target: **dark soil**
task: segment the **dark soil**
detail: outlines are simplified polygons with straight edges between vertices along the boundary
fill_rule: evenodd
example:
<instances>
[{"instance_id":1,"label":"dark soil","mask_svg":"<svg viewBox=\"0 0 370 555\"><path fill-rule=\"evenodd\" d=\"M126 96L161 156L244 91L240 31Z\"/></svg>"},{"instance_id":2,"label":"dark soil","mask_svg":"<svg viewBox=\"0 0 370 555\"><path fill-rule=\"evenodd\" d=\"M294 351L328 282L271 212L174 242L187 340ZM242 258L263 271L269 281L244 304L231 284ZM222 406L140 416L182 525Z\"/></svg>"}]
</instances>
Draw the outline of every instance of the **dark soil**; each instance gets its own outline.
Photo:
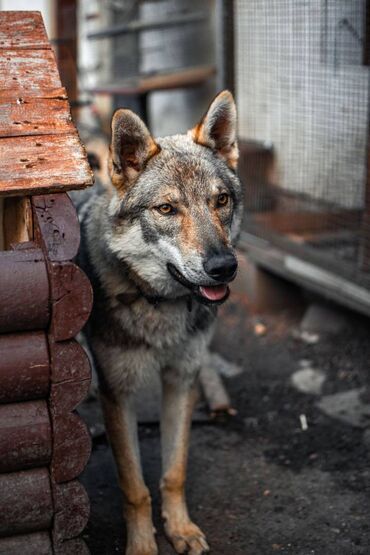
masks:
<instances>
[{"instance_id":1,"label":"dark soil","mask_svg":"<svg viewBox=\"0 0 370 555\"><path fill-rule=\"evenodd\" d=\"M234 378L224 379L238 415L193 426L188 478L188 499L191 515L207 535L213 555L267 555L277 553L297 555L368 555L370 551L370 473L368 448L363 440L364 431L325 416L316 406L317 397L300 393L291 386L289 378L298 368L300 359L308 359L327 376L323 392L327 394L368 384L370 346L367 320L352 314L348 314L349 328L338 336L322 338L316 345L308 345L292 337L292 331L297 328L300 316L287 313L261 318L266 327L266 335L256 336L254 329L256 318L248 315L248 307L243 297L235 295L223 309L214 343L215 349L226 358L242 365L244 372ZM93 555L123 553L124 527L121 518L121 496L117 484L111 454L104 435L94 440L92 458L82 478L91 499L91 518L85 537ZM157 425L140 428L142 451L146 478L153 495L155 522L157 528L160 553L164 555L174 553L164 536L159 516L158 482L160 473L159 432ZM305 415L309 424L306 432L301 429L300 415Z\"/></svg>"}]
</instances>

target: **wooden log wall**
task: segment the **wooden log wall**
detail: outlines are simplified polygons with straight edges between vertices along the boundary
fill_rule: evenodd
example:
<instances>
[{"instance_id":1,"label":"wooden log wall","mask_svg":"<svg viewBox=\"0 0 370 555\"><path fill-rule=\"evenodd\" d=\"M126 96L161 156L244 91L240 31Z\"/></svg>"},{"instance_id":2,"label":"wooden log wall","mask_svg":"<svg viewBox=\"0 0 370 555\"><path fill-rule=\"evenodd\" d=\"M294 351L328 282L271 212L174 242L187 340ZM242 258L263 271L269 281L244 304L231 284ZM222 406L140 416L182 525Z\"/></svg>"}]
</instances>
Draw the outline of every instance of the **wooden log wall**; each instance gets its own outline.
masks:
<instances>
[{"instance_id":1,"label":"wooden log wall","mask_svg":"<svg viewBox=\"0 0 370 555\"><path fill-rule=\"evenodd\" d=\"M76 479L86 464L90 451L90 439L87 429L75 410L88 391L90 376L89 362L85 353L74 338L87 321L92 306L92 291L86 276L73 262L79 246L79 226L76 212L65 191L92 185L92 176L84 150L72 121L65 89L61 85L54 54L46 35L41 15L37 12L0 12L0 196L4 198L4 250L0 254L0 554L17 555L25 551L30 555L73 555L89 553L79 536L88 520L89 502L85 491Z\"/></svg>"},{"instance_id":2,"label":"wooden log wall","mask_svg":"<svg viewBox=\"0 0 370 555\"><path fill-rule=\"evenodd\" d=\"M75 411L76 407L87 394L90 382L90 370L88 358L74 337L87 321L92 306L92 291L86 276L71 260L76 256L79 243L79 225L73 205L65 193L32 197L34 240L13 245L12 250L0 252L0 483L0 553L20 553L25 544L30 554L55 553L88 553L81 539L74 539L80 534L87 522L89 511L88 499L81 485L75 480L86 464L90 453L90 438L85 425Z\"/></svg>"}]
</instances>

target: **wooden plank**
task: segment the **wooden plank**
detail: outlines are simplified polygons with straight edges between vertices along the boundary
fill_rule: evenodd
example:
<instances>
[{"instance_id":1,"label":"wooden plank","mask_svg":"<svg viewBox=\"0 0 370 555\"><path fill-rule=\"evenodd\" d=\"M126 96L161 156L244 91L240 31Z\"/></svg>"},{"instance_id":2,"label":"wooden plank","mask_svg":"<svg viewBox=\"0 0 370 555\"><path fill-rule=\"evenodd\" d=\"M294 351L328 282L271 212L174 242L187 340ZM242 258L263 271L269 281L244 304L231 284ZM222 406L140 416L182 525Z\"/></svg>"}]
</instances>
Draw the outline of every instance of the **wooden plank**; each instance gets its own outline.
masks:
<instances>
[{"instance_id":1,"label":"wooden plank","mask_svg":"<svg viewBox=\"0 0 370 555\"><path fill-rule=\"evenodd\" d=\"M1 355L0 376L0 403L9 403L47 397L49 389L49 379L50 369L48 347L46 337L44 332L25 332L27 333L4 334L0 334L0 351Z\"/></svg>"},{"instance_id":2,"label":"wooden plank","mask_svg":"<svg viewBox=\"0 0 370 555\"><path fill-rule=\"evenodd\" d=\"M58 192L68 189L77 189L93 184L93 176L87 161L85 152L77 133L66 135L46 135L38 137L29 136L20 138L14 137L5 140L0 140L0 158L2 162L0 169L0 195L17 195L24 194L25 190L31 194Z\"/></svg>"},{"instance_id":3,"label":"wooden plank","mask_svg":"<svg viewBox=\"0 0 370 555\"><path fill-rule=\"evenodd\" d=\"M42 17L40 12L32 11L23 12L21 11L0 11L0 49L20 48L25 49L50 49L50 45L47 36Z\"/></svg>"},{"instance_id":4,"label":"wooden plank","mask_svg":"<svg viewBox=\"0 0 370 555\"><path fill-rule=\"evenodd\" d=\"M49 322L49 282L43 252L39 249L34 248L21 251L10 251L0 252L0 333L41 329L45 329Z\"/></svg>"},{"instance_id":5,"label":"wooden plank","mask_svg":"<svg viewBox=\"0 0 370 555\"><path fill-rule=\"evenodd\" d=\"M16 136L73 133L74 127L67 100L60 97L55 98L23 97L20 99L14 96L6 98L7 97L0 98L0 137L7 137Z\"/></svg>"},{"instance_id":6,"label":"wooden plank","mask_svg":"<svg viewBox=\"0 0 370 555\"><path fill-rule=\"evenodd\" d=\"M45 400L38 400L19 403L13 403L0 405L0 472L12 472L33 467L39 467L49 464L52 453L52 446L51 423L47 403ZM74 458L80 459L76 454Z\"/></svg>"},{"instance_id":7,"label":"wooden plank","mask_svg":"<svg viewBox=\"0 0 370 555\"><path fill-rule=\"evenodd\" d=\"M66 193L58 193L60 194L38 195L32 197L32 204L34 212L35 230L35 236L37 241L50 261L62 261L74 259L77 254L80 242L80 228L76 211L72 201Z\"/></svg>"},{"instance_id":8,"label":"wooden plank","mask_svg":"<svg viewBox=\"0 0 370 555\"><path fill-rule=\"evenodd\" d=\"M124 95L139 94L144 94L151 91L160 90L168 90L176 88L184 88L202 84L216 74L216 70L214 66L199 66L170 72L166 73L162 72L155 75L148 76L129 79L119 82L111 84L94 87L87 90L95 93L108 94L120 94Z\"/></svg>"},{"instance_id":9,"label":"wooden plank","mask_svg":"<svg viewBox=\"0 0 370 555\"><path fill-rule=\"evenodd\" d=\"M29 198L25 197L10 197L5 199L4 204L3 221L4 243L4 250L9 249L13 243L14 244L31 241L33 237L32 210Z\"/></svg>"},{"instance_id":10,"label":"wooden plank","mask_svg":"<svg viewBox=\"0 0 370 555\"><path fill-rule=\"evenodd\" d=\"M53 89L57 89L62 87L56 65L54 54L52 50L5 49L0 51L0 80L2 92L8 91L8 96L37 95L42 96L43 91Z\"/></svg>"}]
</instances>

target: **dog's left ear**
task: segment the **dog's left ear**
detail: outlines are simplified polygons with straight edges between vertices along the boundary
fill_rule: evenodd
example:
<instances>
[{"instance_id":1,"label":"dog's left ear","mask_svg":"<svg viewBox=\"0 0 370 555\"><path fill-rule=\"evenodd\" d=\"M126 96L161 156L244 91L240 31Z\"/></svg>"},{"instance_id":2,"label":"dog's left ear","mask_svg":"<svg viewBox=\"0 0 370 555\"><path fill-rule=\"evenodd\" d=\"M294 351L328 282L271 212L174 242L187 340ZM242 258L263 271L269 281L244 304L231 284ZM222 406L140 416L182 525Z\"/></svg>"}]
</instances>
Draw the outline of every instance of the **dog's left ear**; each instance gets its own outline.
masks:
<instances>
[{"instance_id":1,"label":"dog's left ear","mask_svg":"<svg viewBox=\"0 0 370 555\"><path fill-rule=\"evenodd\" d=\"M236 130L237 121L236 108L234 99L230 91L224 90L215 97L201 121L189 132L196 143L210 148L215 151L220 158L224 159L229 167L234 170L237 168L237 163L239 154L236 137L237 129Z\"/></svg>"},{"instance_id":2,"label":"dog's left ear","mask_svg":"<svg viewBox=\"0 0 370 555\"><path fill-rule=\"evenodd\" d=\"M135 113L128 109L118 109L113 116L111 125L112 131L112 136L110 150L110 154L108 163L111 180L120 195L123 195L126 190L136 181L150 159L160 151L160 147L155 141L144 123Z\"/></svg>"}]
</instances>

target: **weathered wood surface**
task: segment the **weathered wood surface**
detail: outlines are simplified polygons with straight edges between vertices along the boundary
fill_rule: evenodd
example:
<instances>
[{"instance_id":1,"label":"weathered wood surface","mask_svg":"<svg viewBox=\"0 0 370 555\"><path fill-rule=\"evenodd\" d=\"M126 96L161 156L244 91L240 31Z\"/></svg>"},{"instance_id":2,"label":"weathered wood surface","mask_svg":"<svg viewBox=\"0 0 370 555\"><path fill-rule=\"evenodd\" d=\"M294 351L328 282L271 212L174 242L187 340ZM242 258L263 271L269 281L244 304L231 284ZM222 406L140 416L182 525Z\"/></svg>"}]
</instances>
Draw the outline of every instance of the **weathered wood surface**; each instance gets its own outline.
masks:
<instances>
[{"instance_id":1,"label":"weathered wood surface","mask_svg":"<svg viewBox=\"0 0 370 555\"><path fill-rule=\"evenodd\" d=\"M57 89L62 87L57 67L55 61L54 53L51 49L35 50L13 49L4 49L0 51L0 79L2 94L3 98L7 92L7 97L22 98L26 96L41 97L51 89ZM0 27L1 25L1 16L0 18Z\"/></svg>"},{"instance_id":2,"label":"weathered wood surface","mask_svg":"<svg viewBox=\"0 0 370 555\"><path fill-rule=\"evenodd\" d=\"M51 423L46 399L21 403L13 403L0 406L0 472L11 472L19 470L23 470L33 467L40 467L48 464L51 458L52 450L52 438ZM73 433L72 437L79 434Z\"/></svg>"},{"instance_id":3,"label":"weathered wood surface","mask_svg":"<svg viewBox=\"0 0 370 555\"><path fill-rule=\"evenodd\" d=\"M84 187L93 184L92 173L87 163L86 154L72 123L65 89L62 87L53 51L47 39L40 14L36 12L0 12L0 157L2 161L0 168L0 195L20 195L28 191L32 194L47 192L56 192Z\"/></svg>"},{"instance_id":4,"label":"weathered wood surface","mask_svg":"<svg viewBox=\"0 0 370 555\"><path fill-rule=\"evenodd\" d=\"M53 98L25 97L19 98L13 94L13 96L6 98L4 94L1 100L1 108L2 112L0 122L0 133L4 136L10 137L14 136L60 134L71 133L75 132L67 100L60 97Z\"/></svg>"},{"instance_id":5,"label":"weathered wood surface","mask_svg":"<svg viewBox=\"0 0 370 555\"><path fill-rule=\"evenodd\" d=\"M51 528L53 519L53 501L49 473L48 468L41 468L24 471L0 474L0 536L6 536L38 531Z\"/></svg>"},{"instance_id":6,"label":"weathered wood surface","mask_svg":"<svg viewBox=\"0 0 370 555\"><path fill-rule=\"evenodd\" d=\"M91 311L93 298L91 285L88 279L81 269L74 264L68 262L62 263L54 262L48 265L51 290L52 316L50 328L50 332L55 341L62 341L73 338L80 331L87 321Z\"/></svg>"},{"instance_id":7,"label":"weathered wood surface","mask_svg":"<svg viewBox=\"0 0 370 555\"><path fill-rule=\"evenodd\" d=\"M12 245L23 242L30 242L33 238L33 233L32 210L30 201L28 197L9 197L4 199L3 220L4 242L4 249L6 250L10 249Z\"/></svg>"},{"instance_id":8,"label":"weathered wood surface","mask_svg":"<svg viewBox=\"0 0 370 555\"><path fill-rule=\"evenodd\" d=\"M0 403L12 403L18 401L24 401L42 398L46 398L49 391L49 356L46 336L44 332L24 332L26 333L0 334L0 351L1 355L0 374Z\"/></svg>"},{"instance_id":9,"label":"weathered wood surface","mask_svg":"<svg viewBox=\"0 0 370 555\"><path fill-rule=\"evenodd\" d=\"M30 49L50 49L50 44L47 38L43 20L40 12L29 12L22 14L18 11L6 11L1 13L0 18L0 49L15 48Z\"/></svg>"},{"instance_id":10,"label":"weathered wood surface","mask_svg":"<svg viewBox=\"0 0 370 555\"><path fill-rule=\"evenodd\" d=\"M87 177L90 173L85 151L80 142L77 132L67 134L47 135L19 137L12 137L0 141L0 158L2 162L0 169L0 195L17 195L24 194L26 190L28 194L39 194L45 191L50 192L82 188L92 181L87 182Z\"/></svg>"},{"instance_id":11,"label":"weathered wood surface","mask_svg":"<svg viewBox=\"0 0 370 555\"><path fill-rule=\"evenodd\" d=\"M75 258L78 251L80 240L80 228L76 211L70 198L64 193L32 196L32 203L34 215L35 235L38 242L42 247L49 260L54 261L60 261L71 260Z\"/></svg>"},{"instance_id":12,"label":"weathered wood surface","mask_svg":"<svg viewBox=\"0 0 370 555\"><path fill-rule=\"evenodd\" d=\"M0 555L19 555L23 553L27 553L27 555L52 555L54 554L52 546L51 539L49 532L46 531L42 532L37 532L30 534L25 534L3 538L0 538Z\"/></svg>"},{"instance_id":13,"label":"weathered wood surface","mask_svg":"<svg viewBox=\"0 0 370 555\"><path fill-rule=\"evenodd\" d=\"M0 333L16 331L45 329L49 321L49 282L43 253L39 248L0 252Z\"/></svg>"}]
</instances>

